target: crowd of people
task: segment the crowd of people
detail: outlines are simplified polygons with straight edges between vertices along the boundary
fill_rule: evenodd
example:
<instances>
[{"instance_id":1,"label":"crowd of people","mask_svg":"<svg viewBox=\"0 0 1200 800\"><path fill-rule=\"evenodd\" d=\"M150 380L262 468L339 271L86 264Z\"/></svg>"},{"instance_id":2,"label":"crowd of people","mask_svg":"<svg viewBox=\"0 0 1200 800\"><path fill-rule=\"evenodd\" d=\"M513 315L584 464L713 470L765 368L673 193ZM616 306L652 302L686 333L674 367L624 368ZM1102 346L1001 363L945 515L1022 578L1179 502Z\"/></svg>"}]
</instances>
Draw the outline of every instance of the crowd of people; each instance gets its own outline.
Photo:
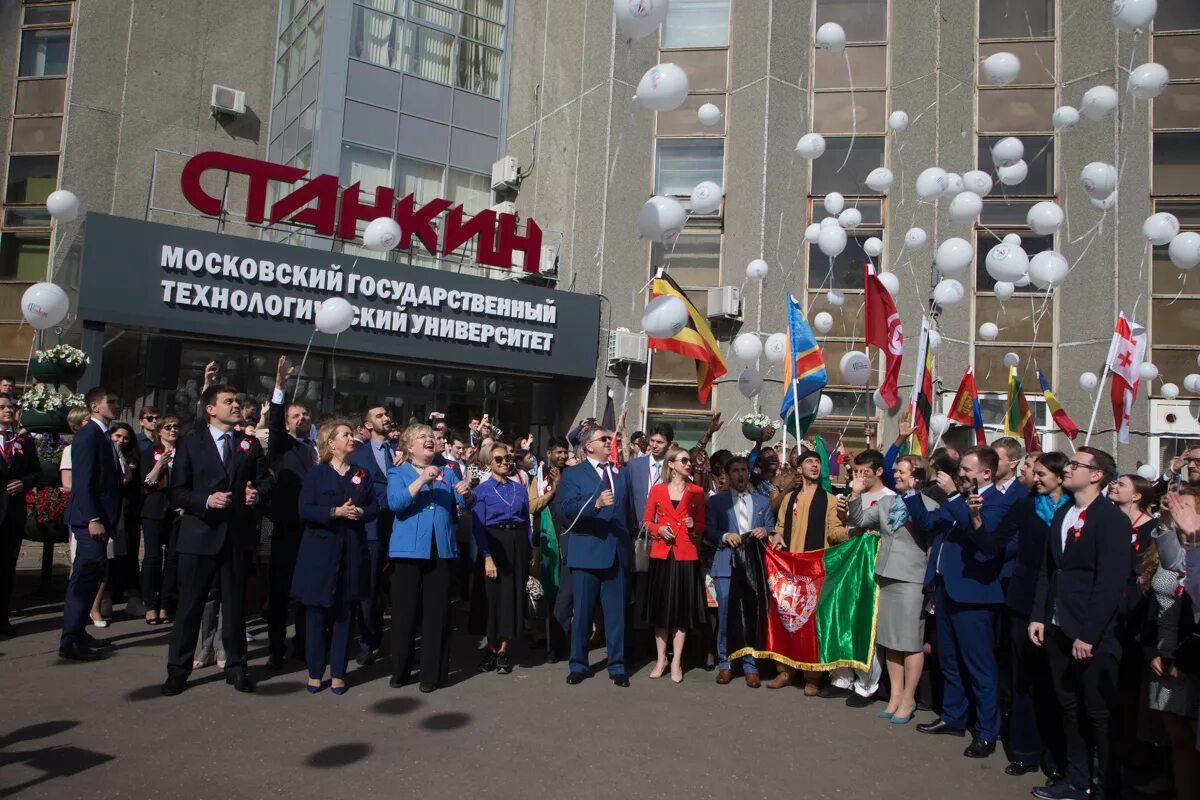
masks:
<instances>
[{"instance_id":1,"label":"crowd of people","mask_svg":"<svg viewBox=\"0 0 1200 800\"><path fill-rule=\"evenodd\" d=\"M713 667L717 685L741 678L750 688L786 689L873 710L883 724L908 725L925 735L968 736L965 757L987 758L1004 742L1009 776L1044 772L1041 798L1117 797L1132 782L1149 792L1173 785L1178 797L1200 797L1200 602L1200 445L1185 449L1156 481L1118 472L1112 455L1097 448L1031 454L1009 436L985 446L906 454L912 429L905 423L888 451L773 447L769 428L746 455L708 448L722 421L716 416L694 447L681 447L667 423L630 435L589 418L534 452L532 436L514 441L481 414L457 432L439 412L399 427L380 404L347 419L286 401L293 368L280 357L273 394L260 405L206 371L197 422L186 431L179 418L146 405L138 415L139 432L122 422L120 397L97 386L70 420L74 436L61 464L73 555L58 654L70 660L99 661L107 648L86 629L106 626L116 600L151 626L171 624L163 695L182 693L192 671L216 663L236 690L252 693L246 620L261 596L268 641L267 670L282 670L289 658L307 665L309 692L345 693L349 663L367 666L389 651L392 688L407 686L415 669L422 693L447 685L453 601L465 603L468 632L483 641L477 670L507 675L538 647L548 663L568 662L566 682L574 687L591 676L590 648L604 641L608 676L624 688L644 657L649 678L683 682L687 666ZM728 647L729 620L740 600L730 592L747 539L795 554L833 548L858 536L877 536L875 652L866 669L800 670ZM5 469L3 635L16 635L7 615L26 492L41 479L36 449L19 425L13 395L0 392L0 461Z\"/></svg>"}]
</instances>

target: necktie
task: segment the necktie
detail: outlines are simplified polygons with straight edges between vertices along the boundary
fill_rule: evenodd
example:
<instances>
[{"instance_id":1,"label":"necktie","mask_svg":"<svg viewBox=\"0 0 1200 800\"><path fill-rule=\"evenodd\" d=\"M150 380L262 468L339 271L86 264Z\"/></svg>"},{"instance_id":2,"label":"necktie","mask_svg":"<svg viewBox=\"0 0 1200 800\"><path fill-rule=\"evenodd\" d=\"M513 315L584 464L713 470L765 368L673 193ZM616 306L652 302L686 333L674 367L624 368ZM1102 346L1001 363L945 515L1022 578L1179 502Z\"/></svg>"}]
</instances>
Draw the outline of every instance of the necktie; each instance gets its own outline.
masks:
<instances>
[{"instance_id":1,"label":"necktie","mask_svg":"<svg viewBox=\"0 0 1200 800\"><path fill-rule=\"evenodd\" d=\"M652 460L650 469L651 479L651 486L658 484L661 476L661 465L659 462Z\"/></svg>"},{"instance_id":2,"label":"necktie","mask_svg":"<svg viewBox=\"0 0 1200 800\"><path fill-rule=\"evenodd\" d=\"M3 433L3 446L2 451L5 462L11 464L13 452L13 448L14 432L10 430L5 430Z\"/></svg>"},{"instance_id":3,"label":"necktie","mask_svg":"<svg viewBox=\"0 0 1200 800\"><path fill-rule=\"evenodd\" d=\"M602 491L612 491L613 486L609 472L609 464L606 462L599 465Z\"/></svg>"},{"instance_id":4,"label":"necktie","mask_svg":"<svg viewBox=\"0 0 1200 800\"><path fill-rule=\"evenodd\" d=\"M227 475L230 471L232 456L232 448L230 438L230 434L227 432L220 437L221 441L221 457Z\"/></svg>"},{"instance_id":5,"label":"necktie","mask_svg":"<svg viewBox=\"0 0 1200 800\"><path fill-rule=\"evenodd\" d=\"M752 522L752 502L749 493L740 493L737 497L737 509L736 514L740 533L748 532L751 528Z\"/></svg>"},{"instance_id":6,"label":"necktie","mask_svg":"<svg viewBox=\"0 0 1200 800\"><path fill-rule=\"evenodd\" d=\"M318 457L317 451L311 439L304 438L300 440L307 450L314 464L317 463Z\"/></svg>"}]
</instances>

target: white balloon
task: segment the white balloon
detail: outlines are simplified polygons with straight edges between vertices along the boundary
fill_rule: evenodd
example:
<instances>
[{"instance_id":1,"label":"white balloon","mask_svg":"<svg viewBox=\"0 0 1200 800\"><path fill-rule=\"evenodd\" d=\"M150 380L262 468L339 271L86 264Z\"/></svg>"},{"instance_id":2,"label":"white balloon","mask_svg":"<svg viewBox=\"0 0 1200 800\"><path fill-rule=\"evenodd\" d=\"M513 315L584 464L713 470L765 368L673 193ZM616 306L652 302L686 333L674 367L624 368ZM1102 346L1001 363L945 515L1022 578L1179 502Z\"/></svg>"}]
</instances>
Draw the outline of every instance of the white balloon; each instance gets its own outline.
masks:
<instances>
[{"instance_id":1,"label":"white balloon","mask_svg":"<svg viewBox=\"0 0 1200 800\"><path fill-rule=\"evenodd\" d=\"M829 216L822 219L819 224L821 228L834 227L840 227L836 216Z\"/></svg>"},{"instance_id":2,"label":"white balloon","mask_svg":"<svg viewBox=\"0 0 1200 800\"><path fill-rule=\"evenodd\" d=\"M1003 236L1002 243L1015 246L1023 246L1023 241L1019 234L1014 233L1010 233Z\"/></svg>"},{"instance_id":3,"label":"white balloon","mask_svg":"<svg viewBox=\"0 0 1200 800\"><path fill-rule=\"evenodd\" d=\"M1114 0L1111 11L1114 24L1120 30L1126 32L1134 32L1140 29L1145 29L1153 19L1157 10L1157 0Z\"/></svg>"},{"instance_id":4,"label":"white balloon","mask_svg":"<svg viewBox=\"0 0 1200 800\"><path fill-rule=\"evenodd\" d=\"M1200 374L1196 373L1191 373L1186 376L1183 382L1183 387L1186 391L1194 393L1200 392Z\"/></svg>"},{"instance_id":5,"label":"white balloon","mask_svg":"<svg viewBox=\"0 0 1200 800\"><path fill-rule=\"evenodd\" d=\"M759 394L763 385L763 377L757 370L752 367L747 367L740 371L737 382L739 391L745 398L752 398Z\"/></svg>"},{"instance_id":6,"label":"white balloon","mask_svg":"<svg viewBox=\"0 0 1200 800\"><path fill-rule=\"evenodd\" d=\"M847 242L847 235L844 229L837 225L823 227L818 238L818 246L822 253L831 257L836 257L845 249Z\"/></svg>"},{"instance_id":7,"label":"white balloon","mask_svg":"<svg viewBox=\"0 0 1200 800\"><path fill-rule=\"evenodd\" d=\"M879 257L883 251L883 242L877 237L870 237L864 241L863 247L864 251L869 257L875 258Z\"/></svg>"},{"instance_id":8,"label":"white balloon","mask_svg":"<svg viewBox=\"0 0 1200 800\"><path fill-rule=\"evenodd\" d=\"M1159 371L1155 364L1144 360L1139 369L1139 376L1141 380L1154 381L1159 377Z\"/></svg>"},{"instance_id":9,"label":"white balloon","mask_svg":"<svg viewBox=\"0 0 1200 800\"><path fill-rule=\"evenodd\" d=\"M623 34L634 39L644 38L654 32L664 20L668 12L668 0L614 0L613 5L617 25Z\"/></svg>"},{"instance_id":10,"label":"white balloon","mask_svg":"<svg viewBox=\"0 0 1200 800\"><path fill-rule=\"evenodd\" d=\"M717 125L721 120L722 114L718 106L712 103L705 103L698 108L697 115L698 120L703 126L710 127Z\"/></svg>"},{"instance_id":11,"label":"white balloon","mask_svg":"<svg viewBox=\"0 0 1200 800\"><path fill-rule=\"evenodd\" d=\"M889 272L883 272L878 275L879 280L891 295L895 297L899 294L900 288L899 280L895 273Z\"/></svg>"},{"instance_id":12,"label":"white balloon","mask_svg":"<svg viewBox=\"0 0 1200 800\"><path fill-rule=\"evenodd\" d=\"M991 248L985 259L985 268L987 272L994 280L1013 283L1020 279L1028 271L1029 258L1021 245L1011 245L1002 243Z\"/></svg>"},{"instance_id":13,"label":"white balloon","mask_svg":"<svg viewBox=\"0 0 1200 800\"><path fill-rule=\"evenodd\" d=\"M1139 466L1136 471L1139 476L1150 481L1154 481L1157 476L1157 472L1154 467L1148 464L1144 464Z\"/></svg>"},{"instance_id":14,"label":"white balloon","mask_svg":"<svg viewBox=\"0 0 1200 800\"><path fill-rule=\"evenodd\" d=\"M941 197L948 187L949 180L946 171L938 167L930 167L921 172L916 182L916 190L920 199L929 200Z\"/></svg>"},{"instance_id":15,"label":"white balloon","mask_svg":"<svg viewBox=\"0 0 1200 800\"><path fill-rule=\"evenodd\" d=\"M996 283L992 289L997 299L1002 302L1009 300L1015 293L1015 285L1010 282L1001 281Z\"/></svg>"},{"instance_id":16,"label":"white balloon","mask_svg":"<svg viewBox=\"0 0 1200 800\"><path fill-rule=\"evenodd\" d=\"M769 272L769 266L765 260L761 259L754 259L747 265L746 272L746 278L754 280L763 280Z\"/></svg>"},{"instance_id":17,"label":"white balloon","mask_svg":"<svg viewBox=\"0 0 1200 800\"><path fill-rule=\"evenodd\" d=\"M1016 80L1020 72L1021 66L1019 58L1010 52L999 52L990 56L984 61L983 68L984 74L992 84L1006 85Z\"/></svg>"},{"instance_id":18,"label":"white balloon","mask_svg":"<svg viewBox=\"0 0 1200 800\"><path fill-rule=\"evenodd\" d=\"M930 418L930 430L936 436L944 435L950 426L949 418L943 413L933 414Z\"/></svg>"},{"instance_id":19,"label":"white balloon","mask_svg":"<svg viewBox=\"0 0 1200 800\"><path fill-rule=\"evenodd\" d=\"M957 222L969 222L978 218L982 210L982 199L979 195L969 191L961 191L953 197L948 212L950 219Z\"/></svg>"},{"instance_id":20,"label":"white balloon","mask_svg":"<svg viewBox=\"0 0 1200 800\"><path fill-rule=\"evenodd\" d=\"M688 78L683 69L673 63L661 63L648 69L639 82L633 100L649 110L662 112L675 110L686 100L688 92Z\"/></svg>"},{"instance_id":21,"label":"white balloon","mask_svg":"<svg viewBox=\"0 0 1200 800\"><path fill-rule=\"evenodd\" d=\"M1079 382L1080 388L1086 391L1092 391L1096 389L1099 384L1098 376L1092 372L1084 372L1079 377Z\"/></svg>"},{"instance_id":22,"label":"white balloon","mask_svg":"<svg viewBox=\"0 0 1200 800\"><path fill-rule=\"evenodd\" d=\"M763 345L757 334L751 333L741 333L734 338L731 347L734 358L743 363L754 363L762 353Z\"/></svg>"},{"instance_id":23,"label":"white balloon","mask_svg":"<svg viewBox=\"0 0 1200 800\"><path fill-rule=\"evenodd\" d=\"M966 191L972 192L982 197L990 193L993 187L993 182L991 176L986 172L979 170L972 170L963 174L963 184Z\"/></svg>"},{"instance_id":24,"label":"white balloon","mask_svg":"<svg viewBox=\"0 0 1200 800\"><path fill-rule=\"evenodd\" d=\"M354 311L352 305L343 297L332 297L322 302L314 318L315 327L322 333L338 335L350 328L353 322Z\"/></svg>"},{"instance_id":25,"label":"white balloon","mask_svg":"<svg viewBox=\"0 0 1200 800\"><path fill-rule=\"evenodd\" d=\"M24 320L37 330L44 330L56 326L64 320L69 310L69 298L65 291L55 283L41 282L32 285L22 294L21 307Z\"/></svg>"},{"instance_id":26,"label":"white balloon","mask_svg":"<svg viewBox=\"0 0 1200 800\"><path fill-rule=\"evenodd\" d=\"M787 356L787 334L781 333L774 333L767 338L764 347L764 353L768 361L773 364L783 363Z\"/></svg>"},{"instance_id":27,"label":"white balloon","mask_svg":"<svg viewBox=\"0 0 1200 800\"><path fill-rule=\"evenodd\" d=\"M1058 204L1050 201L1041 201L1032 206L1027 214L1027 223L1032 230L1041 235L1050 235L1058 231L1064 220L1064 212Z\"/></svg>"},{"instance_id":28,"label":"white balloon","mask_svg":"<svg viewBox=\"0 0 1200 800\"><path fill-rule=\"evenodd\" d=\"M894 180L894 175L890 169L883 167L879 167L872 170L865 179L865 185L873 191L880 193L886 194Z\"/></svg>"},{"instance_id":29,"label":"white balloon","mask_svg":"<svg viewBox=\"0 0 1200 800\"><path fill-rule=\"evenodd\" d=\"M1178 397L1180 390L1176 384L1172 383L1165 383L1161 385L1159 390L1161 395L1168 400L1174 400Z\"/></svg>"},{"instance_id":30,"label":"white balloon","mask_svg":"<svg viewBox=\"0 0 1200 800\"><path fill-rule=\"evenodd\" d=\"M424 388L431 388L434 384L436 382L436 378L434 374L428 373L421 377L420 382Z\"/></svg>"},{"instance_id":31,"label":"white balloon","mask_svg":"<svg viewBox=\"0 0 1200 800\"><path fill-rule=\"evenodd\" d=\"M1101 211L1107 211L1115 206L1117 199L1117 193L1115 191L1103 199L1089 198L1089 204L1095 209Z\"/></svg>"},{"instance_id":32,"label":"white balloon","mask_svg":"<svg viewBox=\"0 0 1200 800\"><path fill-rule=\"evenodd\" d=\"M687 324L689 316L687 308L681 299L672 295L661 295L651 299L645 308L642 319L642 329L652 338L668 339L679 333Z\"/></svg>"},{"instance_id":33,"label":"white balloon","mask_svg":"<svg viewBox=\"0 0 1200 800\"><path fill-rule=\"evenodd\" d=\"M839 363L839 369L844 381L849 385L862 386L866 385L871 375L871 363L868 357L864 352L852 350L844 354Z\"/></svg>"},{"instance_id":34,"label":"white balloon","mask_svg":"<svg viewBox=\"0 0 1200 800\"><path fill-rule=\"evenodd\" d=\"M1089 163L1081 170L1080 177L1081 185L1087 195L1095 200L1103 200L1109 196L1116 190L1118 178L1116 168L1110 164L1098 161Z\"/></svg>"},{"instance_id":35,"label":"white balloon","mask_svg":"<svg viewBox=\"0 0 1200 800\"><path fill-rule=\"evenodd\" d=\"M896 110L889 115L888 122L889 128L894 131L900 132L907 129L910 121L907 113L902 110Z\"/></svg>"},{"instance_id":36,"label":"white balloon","mask_svg":"<svg viewBox=\"0 0 1200 800\"><path fill-rule=\"evenodd\" d=\"M1030 259L1029 276L1034 285L1042 289L1053 289L1061 285L1069 273L1069 265L1066 259L1060 254L1054 251L1049 250L1038 253Z\"/></svg>"},{"instance_id":37,"label":"white balloon","mask_svg":"<svg viewBox=\"0 0 1200 800\"><path fill-rule=\"evenodd\" d=\"M74 193L67 190L56 190L48 195L46 201L46 207L49 214L57 221L67 223L74 221L78 215L80 207L80 201Z\"/></svg>"},{"instance_id":38,"label":"white balloon","mask_svg":"<svg viewBox=\"0 0 1200 800\"><path fill-rule=\"evenodd\" d=\"M1115 89L1107 85L1098 85L1085 92L1080 109L1082 115L1093 121L1102 121L1113 116L1119 99Z\"/></svg>"},{"instance_id":39,"label":"white balloon","mask_svg":"<svg viewBox=\"0 0 1200 800\"><path fill-rule=\"evenodd\" d=\"M813 243L817 241L822 226L818 223L813 223L806 227L804 236L807 241Z\"/></svg>"},{"instance_id":40,"label":"white balloon","mask_svg":"<svg viewBox=\"0 0 1200 800\"><path fill-rule=\"evenodd\" d=\"M832 53L840 53L846 48L846 35L842 26L834 22L826 22L819 27L816 34L816 42L819 47Z\"/></svg>"},{"instance_id":41,"label":"white balloon","mask_svg":"<svg viewBox=\"0 0 1200 800\"><path fill-rule=\"evenodd\" d=\"M1171 239L1169 246L1168 254L1173 264L1180 269L1191 269L1200 264L1200 233L1188 231L1180 233Z\"/></svg>"},{"instance_id":42,"label":"white balloon","mask_svg":"<svg viewBox=\"0 0 1200 800\"><path fill-rule=\"evenodd\" d=\"M946 278L941 280L934 289L933 296L936 303L945 307L953 307L960 303L965 297L965 291L962 284L958 281L950 278Z\"/></svg>"},{"instance_id":43,"label":"white balloon","mask_svg":"<svg viewBox=\"0 0 1200 800\"><path fill-rule=\"evenodd\" d=\"M1056 109L1052 116L1052 124L1055 130L1061 132L1069 131L1077 127L1080 120L1080 116L1079 111L1074 107L1067 104Z\"/></svg>"},{"instance_id":44,"label":"white balloon","mask_svg":"<svg viewBox=\"0 0 1200 800\"><path fill-rule=\"evenodd\" d=\"M1151 99L1160 95L1166 90L1169 78L1168 70L1160 64L1149 62L1136 67L1130 74L1127 83L1127 91L1139 99Z\"/></svg>"},{"instance_id":45,"label":"white balloon","mask_svg":"<svg viewBox=\"0 0 1200 800\"><path fill-rule=\"evenodd\" d=\"M823 206L828 213L835 216L841 213L845 206L844 196L837 192L832 192L825 197L823 201Z\"/></svg>"},{"instance_id":46,"label":"white balloon","mask_svg":"<svg viewBox=\"0 0 1200 800\"><path fill-rule=\"evenodd\" d=\"M995 323L989 322L985 322L979 326L978 332L979 338L985 341L993 341L998 337L999 329Z\"/></svg>"},{"instance_id":47,"label":"white balloon","mask_svg":"<svg viewBox=\"0 0 1200 800\"><path fill-rule=\"evenodd\" d=\"M798 140L795 151L803 157L810 160L818 158L824 154L826 147L826 143L824 137L817 133L807 133Z\"/></svg>"},{"instance_id":48,"label":"white balloon","mask_svg":"<svg viewBox=\"0 0 1200 800\"><path fill-rule=\"evenodd\" d=\"M1014 367L1019 365L1020 361L1019 355L1014 352L1008 352L1003 358L1004 365L1008 367Z\"/></svg>"},{"instance_id":49,"label":"white balloon","mask_svg":"<svg viewBox=\"0 0 1200 800\"><path fill-rule=\"evenodd\" d=\"M834 322L832 315L827 312L822 311L815 315L813 319L813 326L816 331L821 334L826 334L832 329Z\"/></svg>"},{"instance_id":50,"label":"white balloon","mask_svg":"<svg viewBox=\"0 0 1200 800\"><path fill-rule=\"evenodd\" d=\"M841 290L836 289L832 289L826 293L826 301L831 307L840 308L844 306L845 302L845 297Z\"/></svg>"},{"instance_id":51,"label":"white balloon","mask_svg":"<svg viewBox=\"0 0 1200 800\"><path fill-rule=\"evenodd\" d=\"M928 346L930 350L935 353L939 351L942 339L941 335L936 331L930 330L928 336Z\"/></svg>"},{"instance_id":52,"label":"white balloon","mask_svg":"<svg viewBox=\"0 0 1200 800\"><path fill-rule=\"evenodd\" d=\"M890 407L887 402L883 397L880 390L875 390L872 397L873 403L877 409L885 411L889 410Z\"/></svg>"},{"instance_id":53,"label":"white balloon","mask_svg":"<svg viewBox=\"0 0 1200 800\"><path fill-rule=\"evenodd\" d=\"M819 399L818 404L818 417L825 417L830 415L833 411L833 403L831 398L827 395L822 394Z\"/></svg>"},{"instance_id":54,"label":"white balloon","mask_svg":"<svg viewBox=\"0 0 1200 800\"><path fill-rule=\"evenodd\" d=\"M682 205L673 197L656 195L645 202L640 210L638 221L639 233L642 238L659 242L667 242L679 235L683 228L687 215Z\"/></svg>"},{"instance_id":55,"label":"white balloon","mask_svg":"<svg viewBox=\"0 0 1200 800\"><path fill-rule=\"evenodd\" d=\"M1024 181L1028 174L1028 166L1024 160L1020 160L1011 166L999 168L997 171L1001 183L1008 186L1013 186L1018 185Z\"/></svg>"},{"instance_id":56,"label":"white balloon","mask_svg":"<svg viewBox=\"0 0 1200 800\"><path fill-rule=\"evenodd\" d=\"M1150 216L1144 221L1142 229L1145 236L1152 244L1160 246L1169 244L1179 232L1179 222L1175 216L1166 212L1158 212Z\"/></svg>"},{"instance_id":57,"label":"white balloon","mask_svg":"<svg viewBox=\"0 0 1200 800\"><path fill-rule=\"evenodd\" d=\"M1028 286L1031 284L1031 280L1027 272L1016 280L1012 282L1016 288L1023 288Z\"/></svg>"},{"instance_id":58,"label":"white balloon","mask_svg":"<svg viewBox=\"0 0 1200 800\"><path fill-rule=\"evenodd\" d=\"M909 248L920 248L926 243L927 239L926 233L922 228L914 227L908 230L905 235L905 246Z\"/></svg>"},{"instance_id":59,"label":"white balloon","mask_svg":"<svg viewBox=\"0 0 1200 800\"><path fill-rule=\"evenodd\" d=\"M953 197L965 191L965 187L962 175L954 172L948 172L948 187L945 196Z\"/></svg>"},{"instance_id":60,"label":"white balloon","mask_svg":"<svg viewBox=\"0 0 1200 800\"><path fill-rule=\"evenodd\" d=\"M955 275L964 271L972 262L974 255L974 250L970 243L961 238L953 237L941 243L935 253L935 264L942 275Z\"/></svg>"},{"instance_id":61,"label":"white balloon","mask_svg":"<svg viewBox=\"0 0 1200 800\"><path fill-rule=\"evenodd\" d=\"M838 216L839 225L845 229L852 230L858 227L862 221L862 214L857 208L849 208L842 211Z\"/></svg>"},{"instance_id":62,"label":"white balloon","mask_svg":"<svg viewBox=\"0 0 1200 800\"><path fill-rule=\"evenodd\" d=\"M1020 139L1010 136L1002 139L995 143L992 148L993 161L996 167L1006 167L1014 165L1024 157L1024 146Z\"/></svg>"},{"instance_id":63,"label":"white balloon","mask_svg":"<svg viewBox=\"0 0 1200 800\"><path fill-rule=\"evenodd\" d=\"M363 244L366 249L376 252L385 252L395 248L398 244L402 235L401 227L393 218L380 216L374 219L368 224L363 233Z\"/></svg>"},{"instance_id":64,"label":"white balloon","mask_svg":"<svg viewBox=\"0 0 1200 800\"><path fill-rule=\"evenodd\" d=\"M720 208L722 197L722 188L712 181L702 181L693 189L690 199L693 213L705 215L717 212Z\"/></svg>"}]
</instances>

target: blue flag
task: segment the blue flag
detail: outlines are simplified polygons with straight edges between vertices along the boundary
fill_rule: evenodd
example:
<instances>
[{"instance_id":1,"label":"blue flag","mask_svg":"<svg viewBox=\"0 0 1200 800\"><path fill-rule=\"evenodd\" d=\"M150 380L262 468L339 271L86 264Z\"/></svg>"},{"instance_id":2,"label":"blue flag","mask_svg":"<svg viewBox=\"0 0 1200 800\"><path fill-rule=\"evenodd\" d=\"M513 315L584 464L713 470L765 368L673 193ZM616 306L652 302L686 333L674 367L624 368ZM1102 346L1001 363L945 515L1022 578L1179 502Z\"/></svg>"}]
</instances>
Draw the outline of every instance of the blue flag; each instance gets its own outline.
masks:
<instances>
[{"instance_id":1,"label":"blue flag","mask_svg":"<svg viewBox=\"0 0 1200 800\"><path fill-rule=\"evenodd\" d=\"M802 312L799 302L789 292L787 299L788 333L783 387L784 391L779 417L786 423L792 413L797 413L798 423L793 425L792 430L798 437L803 435L816 417L821 391L828 384L823 356L812 331Z\"/></svg>"}]
</instances>

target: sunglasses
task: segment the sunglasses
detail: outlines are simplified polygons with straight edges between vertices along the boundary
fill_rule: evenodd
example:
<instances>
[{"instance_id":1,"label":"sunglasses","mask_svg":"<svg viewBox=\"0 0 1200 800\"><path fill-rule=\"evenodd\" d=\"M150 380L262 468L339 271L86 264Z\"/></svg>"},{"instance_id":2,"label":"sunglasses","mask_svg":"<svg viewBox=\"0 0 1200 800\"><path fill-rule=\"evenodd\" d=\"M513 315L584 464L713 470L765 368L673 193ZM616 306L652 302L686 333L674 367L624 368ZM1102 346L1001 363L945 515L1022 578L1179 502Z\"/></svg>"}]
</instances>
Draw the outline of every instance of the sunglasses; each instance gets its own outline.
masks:
<instances>
[{"instance_id":1,"label":"sunglasses","mask_svg":"<svg viewBox=\"0 0 1200 800\"><path fill-rule=\"evenodd\" d=\"M692 462L690 458L686 457L682 457L675 459L676 463L683 464L691 464Z\"/></svg>"},{"instance_id":2,"label":"sunglasses","mask_svg":"<svg viewBox=\"0 0 1200 800\"><path fill-rule=\"evenodd\" d=\"M171 430L179 430L180 426L176 424L169 424L162 426L162 430L166 431Z\"/></svg>"},{"instance_id":3,"label":"sunglasses","mask_svg":"<svg viewBox=\"0 0 1200 800\"><path fill-rule=\"evenodd\" d=\"M506 455L504 456L496 456L492 459L494 463L513 463L515 459L510 455Z\"/></svg>"},{"instance_id":4,"label":"sunglasses","mask_svg":"<svg viewBox=\"0 0 1200 800\"><path fill-rule=\"evenodd\" d=\"M612 443L611 440L606 437L606 438L593 439L589 444L600 443L610 447Z\"/></svg>"},{"instance_id":5,"label":"sunglasses","mask_svg":"<svg viewBox=\"0 0 1200 800\"><path fill-rule=\"evenodd\" d=\"M148 415L141 418L144 421L157 422L160 416L155 415Z\"/></svg>"}]
</instances>

